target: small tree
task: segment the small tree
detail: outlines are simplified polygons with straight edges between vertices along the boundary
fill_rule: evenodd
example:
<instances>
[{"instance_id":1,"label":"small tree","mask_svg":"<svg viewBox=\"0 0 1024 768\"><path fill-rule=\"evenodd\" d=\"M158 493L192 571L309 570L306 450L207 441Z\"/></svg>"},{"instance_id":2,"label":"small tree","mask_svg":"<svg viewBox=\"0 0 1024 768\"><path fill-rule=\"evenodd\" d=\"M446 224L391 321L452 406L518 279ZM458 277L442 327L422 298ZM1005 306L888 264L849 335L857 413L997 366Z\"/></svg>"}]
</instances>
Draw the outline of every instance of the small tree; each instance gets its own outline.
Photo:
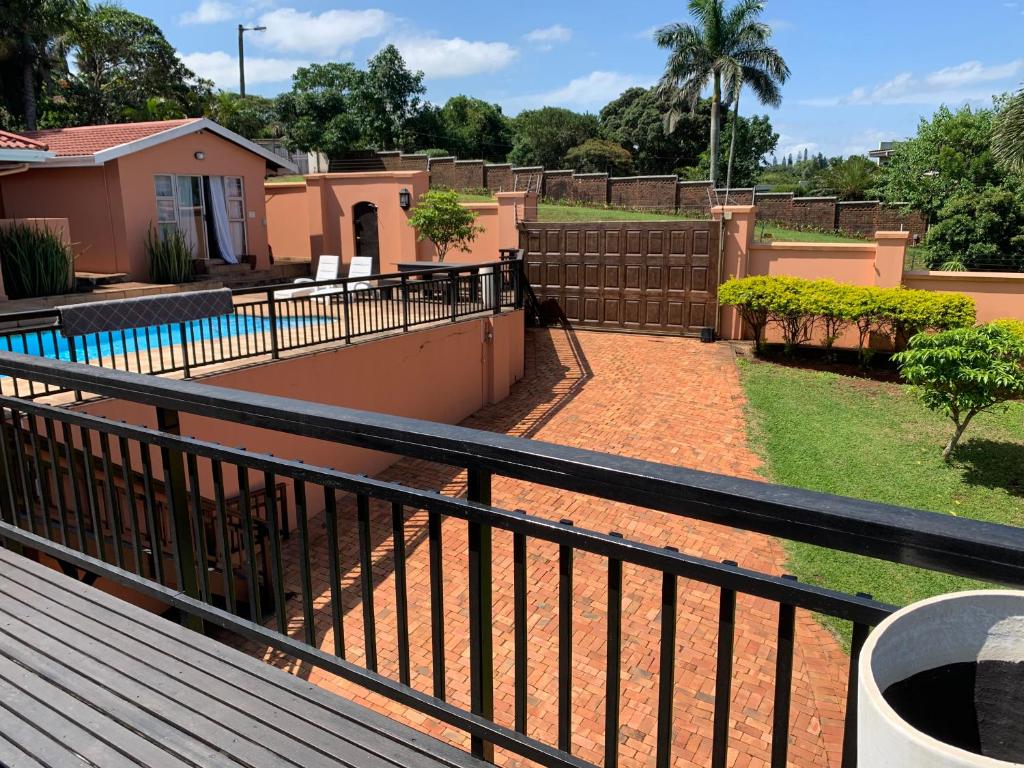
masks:
<instances>
[{"instance_id":1,"label":"small tree","mask_svg":"<svg viewBox=\"0 0 1024 768\"><path fill-rule=\"evenodd\" d=\"M417 205L409 217L408 223L416 229L418 242L429 239L435 246L439 262L443 262L448 251L453 248L465 252L469 250L469 245L483 229L475 224L476 213L460 204L458 195L455 191L441 190L431 190L421 196Z\"/></svg>"},{"instance_id":2,"label":"small tree","mask_svg":"<svg viewBox=\"0 0 1024 768\"><path fill-rule=\"evenodd\" d=\"M943 452L943 459L949 460L971 420L979 413L1012 399L1024 396L1024 338L1003 325L990 324L967 328L961 328L934 334L918 334L912 338L908 349L895 355L903 377L910 383L918 386L923 401L928 408L947 415L956 428Z\"/></svg>"}]
</instances>

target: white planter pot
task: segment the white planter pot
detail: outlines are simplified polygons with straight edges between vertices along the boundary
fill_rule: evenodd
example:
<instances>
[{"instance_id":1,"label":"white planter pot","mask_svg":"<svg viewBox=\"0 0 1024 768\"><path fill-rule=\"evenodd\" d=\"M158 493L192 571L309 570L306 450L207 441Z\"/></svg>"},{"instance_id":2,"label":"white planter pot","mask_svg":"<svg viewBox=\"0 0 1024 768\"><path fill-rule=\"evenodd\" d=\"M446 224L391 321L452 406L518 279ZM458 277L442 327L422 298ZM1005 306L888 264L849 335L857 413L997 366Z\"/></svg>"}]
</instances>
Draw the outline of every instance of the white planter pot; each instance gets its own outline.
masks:
<instances>
[{"instance_id":1,"label":"white planter pot","mask_svg":"<svg viewBox=\"0 0 1024 768\"><path fill-rule=\"evenodd\" d=\"M1024 592L995 590L955 593L918 602L895 613L877 627L863 647L859 663L858 714L858 768L993 768L1024 764L1020 750L1024 738ZM941 741L962 725L976 733L981 751L1000 757L986 756ZM883 695L890 686L916 676L912 682L889 692L890 701ZM977 705L977 717L968 716L962 709ZM956 726L935 722L939 716L947 716ZM944 677L920 674L945 668ZM918 695L906 695L911 687Z\"/></svg>"}]
</instances>

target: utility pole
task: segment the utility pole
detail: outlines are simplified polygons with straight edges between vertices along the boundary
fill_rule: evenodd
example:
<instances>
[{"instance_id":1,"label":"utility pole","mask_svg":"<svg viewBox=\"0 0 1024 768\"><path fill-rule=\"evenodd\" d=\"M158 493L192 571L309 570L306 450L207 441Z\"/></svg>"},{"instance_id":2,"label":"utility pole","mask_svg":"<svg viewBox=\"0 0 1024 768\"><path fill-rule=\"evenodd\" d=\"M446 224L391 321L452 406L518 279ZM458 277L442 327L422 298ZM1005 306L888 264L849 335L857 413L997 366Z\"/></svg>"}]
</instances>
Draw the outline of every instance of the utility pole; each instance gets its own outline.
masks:
<instances>
[{"instance_id":1,"label":"utility pole","mask_svg":"<svg viewBox=\"0 0 1024 768\"><path fill-rule=\"evenodd\" d=\"M263 26L246 27L240 23L238 26L238 48L239 70L240 96L245 97L244 49L244 32L249 31L265 31L267 27Z\"/></svg>"}]
</instances>

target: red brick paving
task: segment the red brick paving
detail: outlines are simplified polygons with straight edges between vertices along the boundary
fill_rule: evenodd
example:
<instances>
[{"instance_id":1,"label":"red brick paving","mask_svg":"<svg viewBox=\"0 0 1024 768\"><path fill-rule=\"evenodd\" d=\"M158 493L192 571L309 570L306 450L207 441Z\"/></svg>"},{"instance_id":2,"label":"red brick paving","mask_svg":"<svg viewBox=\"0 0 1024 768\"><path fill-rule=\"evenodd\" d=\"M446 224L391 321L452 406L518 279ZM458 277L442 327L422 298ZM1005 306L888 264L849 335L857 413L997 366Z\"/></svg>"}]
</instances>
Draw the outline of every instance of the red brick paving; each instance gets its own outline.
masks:
<instances>
[{"instance_id":1,"label":"red brick paving","mask_svg":"<svg viewBox=\"0 0 1024 768\"><path fill-rule=\"evenodd\" d=\"M530 332L527 339L527 376L505 401L477 412L464 425L744 477L756 477L759 461L746 442L742 393L731 348L685 339L553 330ZM784 551L769 537L498 477L493 484L493 504L602 531L617 530L630 538L713 559L732 559L749 568L776 574L783 572ZM624 568L620 765L653 766L656 727L661 575L628 565ZM835 639L808 614L798 612L789 761L794 766L839 766L847 660ZM710 764L718 610L716 590L703 584L680 580L673 755L675 766ZM738 599L729 765L739 768L769 764L778 605L742 595ZM573 597L573 754L603 764L606 639L606 560L576 552ZM556 743L557 695L557 547L533 540L529 548L529 734L550 744ZM469 695L466 531L463 521L444 521L444 585L448 700L468 709ZM412 687L432 691L426 514L409 510L406 520ZM511 535L494 532L494 612L495 720L512 726L513 631L511 589ZM375 602L379 671L398 679L390 507L373 504ZM468 738L460 732L321 671L251 646L251 651L340 694L468 749ZM350 499L342 509L340 547L345 564L342 587L347 658L363 664L362 616L353 506ZM422 461L403 460L384 473L385 478L453 494L465 493L465 474ZM333 650L324 531L315 521L312 534L317 639L323 649ZM300 594L296 551L290 547L286 573L289 591ZM288 600L291 631L301 637L301 598ZM523 761L498 751L497 763L518 764Z\"/></svg>"}]
</instances>

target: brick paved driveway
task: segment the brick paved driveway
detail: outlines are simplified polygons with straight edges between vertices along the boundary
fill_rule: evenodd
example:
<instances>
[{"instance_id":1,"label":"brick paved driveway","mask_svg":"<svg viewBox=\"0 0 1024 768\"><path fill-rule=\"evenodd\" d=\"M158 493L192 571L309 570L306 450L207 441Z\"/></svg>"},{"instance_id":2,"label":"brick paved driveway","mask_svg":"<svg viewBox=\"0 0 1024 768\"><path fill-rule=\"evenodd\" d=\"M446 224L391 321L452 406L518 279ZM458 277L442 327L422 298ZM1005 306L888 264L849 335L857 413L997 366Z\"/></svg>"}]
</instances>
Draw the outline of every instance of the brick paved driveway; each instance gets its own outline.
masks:
<instances>
[{"instance_id":1,"label":"brick paved driveway","mask_svg":"<svg viewBox=\"0 0 1024 768\"><path fill-rule=\"evenodd\" d=\"M483 409L465 422L467 426L745 477L756 477L759 461L746 444L742 393L731 349L723 344L703 345L691 339L545 330L527 333L527 376L504 402ZM751 569L782 574L785 553L775 540L762 536L503 478L494 479L493 504L604 531L619 530L624 536L714 559L732 559ZM680 579L673 756L677 766L710 764L717 630L717 590ZM795 766L839 766L847 659L837 642L806 613L798 613L790 761ZM660 576L627 565L624 576L621 765L653 765L656 725ZM770 747L777 605L741 595L738 602L730 765L739 767L767 765ZM575 554L573 752L600 765L603 761L604 685L606 622L606 561L581 553ZM554 744L557 709L557 547L532 541L529 552L529 734ZM462 521L444 522L446 657L449 701L468 708L469 695L466 531ZM409 512L406 520L413 688L431 691L429 600L425 514ZM494 532L495 717L500 723L512 726L513 641L511 579L511 535ZM373 505L374 578L380 672L397 679L390 507ZM313 668L253 647L247 649L343 695L468 749L464 734ZM359 570L355 552L354 504L347 505L342 526L344 630L349 660L363 662ZM449 493L465 492L465 474L421 461L403 460L384 473L385 478ZM322 525L315 520L312 527L318 641L325 650L333 649ZM299 594L295 552L291 548L286 569L290 590ZM291 626L301 636L301 598L289 600ZM498 763L520 762L499 752Z\"/></svg>"}]
</instances>

